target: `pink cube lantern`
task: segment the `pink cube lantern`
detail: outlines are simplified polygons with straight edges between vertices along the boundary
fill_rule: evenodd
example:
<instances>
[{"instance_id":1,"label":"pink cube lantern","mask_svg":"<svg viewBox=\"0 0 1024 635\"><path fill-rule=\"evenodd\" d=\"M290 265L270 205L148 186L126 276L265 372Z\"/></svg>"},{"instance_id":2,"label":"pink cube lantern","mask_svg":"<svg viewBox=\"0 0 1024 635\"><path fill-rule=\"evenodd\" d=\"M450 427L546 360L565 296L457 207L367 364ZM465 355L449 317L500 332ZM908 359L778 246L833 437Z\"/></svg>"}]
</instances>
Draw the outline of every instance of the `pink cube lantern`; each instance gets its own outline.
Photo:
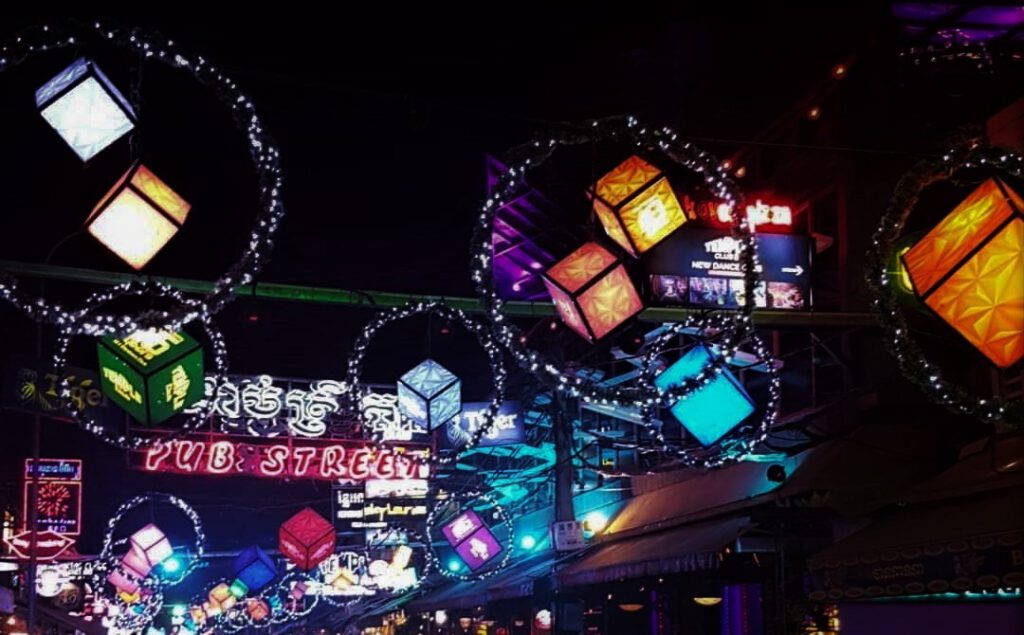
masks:
<instances>
[{"instance_id":1,"label":"pink cube lantern","mask_svg":"<svg viewBox=\"0 0 1024 635\"><path fill-rule=\"evenodd\" d=\"M279 550L301 570L309 570L333 554L336 542L335 526L308 506L280 525L279 533Z\"/></svg>"},{"instance_id":2,"label":"pink cube lantern","mask_svg":"<svg viewBox=\"0 0 1024 635\"><path fill-rule=\"evenodd\" d=\"M136 551L147 561L151 569L173 555L173 547L165 535L156 525L151 523L134 533L130 538L132 549Z\"/></svg>"}]
</instances>

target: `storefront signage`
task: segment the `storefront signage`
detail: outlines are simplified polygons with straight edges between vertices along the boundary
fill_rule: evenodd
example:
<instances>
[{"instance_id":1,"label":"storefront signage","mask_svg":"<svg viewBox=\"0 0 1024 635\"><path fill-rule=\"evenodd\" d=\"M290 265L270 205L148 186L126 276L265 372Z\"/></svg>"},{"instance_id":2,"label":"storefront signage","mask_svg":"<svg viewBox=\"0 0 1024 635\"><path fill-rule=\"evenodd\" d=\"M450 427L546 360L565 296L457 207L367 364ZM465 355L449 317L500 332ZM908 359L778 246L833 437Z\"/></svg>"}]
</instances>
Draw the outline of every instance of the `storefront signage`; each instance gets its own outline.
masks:
<instances>
[{"instance_id":1,"label":"storefront signage","mask_svg":"<svg viewBox=\"0 0 1024 635\"><path fill-rule=\"evenodd\" d=\"M745 284L741 254L742 242L726 230L685 229L675 233L652 251L647 265L652 299L659 304L727 308L739 308L744 302ZM794 310L809 309L811 304L811 257L813 245L810 237L784 234L759 234L756 239L760 262L759 280L754 289L756 307L769 309Z\"/></svg>"},{"instance_id":2,"label":"storefront signage","mask_svg":"<svg viewBox=\"0 0 1024 635\"><path fill-rule=\"evenodd\" d=\"M36 529L75 536L81 534L82 504L82 461L78 459L61 459L43 458L38 463L26 458L23 476L23 492L22 519L25 524L30 517L31 488L34 473L38 471L38 484Z\"/></svg>"},{"instance_id":3,"label":"storefront signage","mask_svg":"<svg viewBox=\"0 0 1024 635\"><path fill-rule=\"evenodd\" d=\"M70 396L66 403L80 414L86 414L100 426L117 426L123 421L123 412L103 395L98 375L92 371L71 366L66 367L62 378L52 373L50 363L26 358L11 358L7 365L0 396L0 407L16 410L44 413L62 418L65 404L60 397L61 379L66 379L70 389Z\"/></svg>"},{"instance_id":4,"label":"storefront signage","mask_svg":"<svg viewBox=\"0 0 1024 635\"><path fill-rule=\"evenodd\" d=\"M310 440L275 443L271 442L242 442L225 438L218 440L204 438L158 440L144 450L138 458L136 467L145 471L218 476L243 475L271 478L291 477L318 480L348 481L421 479L429 477L429 466L421 460L426 451L422 448L381 448L356 442L337 442Z\"/></svg>"},{"instance_id":5,"label":"storefront signage","mask_svg":"<svg viewBox=\"0 0 1024 635\"><path fill-rule=\"evenodd\" d=\"M38 532L35 541L35 553L38 561L51 561L62 555L76 543L75 539L52 531L48 530ZM25 530L6 537L4 541L10 549L12 554L21 559L30 559L32 552L32 531Z\"/></svg>"},{"instance_id":6,"label":"storefront signage","mask_svg":"<svg viewBox=\"0 0 1024 635\"><path fill-rule=\"evenodd\" d=\"M212 411L220 419L221 432L232 433L244 432L252 436L265 437L290 436L313 438L326 436L332 424L347 417L343 407L343 398L348 389L346 382L325 379L302 383L278 380L268 375L253 377L233 377L216 388L213 377L206 377L205 399L188 411L196 412L204 408L207 400L213 399ZM370 391L362 399L363 422L376 436L385 440L412 440L417 428L411 421L400 415L396 394Z\"/></svg>"},{"instance_id":7,"label":"storefront signage","mask_svg":"<svg viewBox=\"0 0 1024 635\"><path fill-rule=\"evenodd\" d=\"M481 437L478 446L484 447L523 443L526 441L523 417L519 401L504 401L488 432ZM486 421L486 416L489 411L490 403L464 403L461 412L446 427L446 441L450 447L457 448L466 444Z\"/></svg>"}]
</instances>

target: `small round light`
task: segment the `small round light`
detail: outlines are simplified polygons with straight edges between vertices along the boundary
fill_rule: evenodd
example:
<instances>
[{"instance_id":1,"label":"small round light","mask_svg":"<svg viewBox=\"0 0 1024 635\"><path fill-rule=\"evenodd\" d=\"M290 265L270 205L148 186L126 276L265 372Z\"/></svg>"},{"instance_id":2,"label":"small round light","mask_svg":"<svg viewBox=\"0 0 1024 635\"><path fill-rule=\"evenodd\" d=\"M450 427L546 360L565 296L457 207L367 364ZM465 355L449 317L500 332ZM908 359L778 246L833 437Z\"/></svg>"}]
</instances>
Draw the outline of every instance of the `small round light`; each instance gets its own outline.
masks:
<instances>
[{"instance_id":1,"label":"small round light","mask_svg":"<svg viewBox=\"0 0 1024 635\"><path fill-rule=\"evenodd\" d=\"M594 534L601 533L607 526L608 522L608 518L602 511L593 511L588 513L584 519L584 526L585 530Z\"/></svg>"},{"instance_id":2,"label":"small round light","mask_svg":"<svg viewBox=\"0 0 1024 635\"><path fill-rule=\"evenodd\" d=\"M812 121L818 120L821 116L822 112L820 106L812 106L807 112L807 118Z\"/></svg>"},{"instance_id":3,"label":"small round light","mask_svg":"<svg viewBox=\"0 0 1024 635\"><path fill-rule=\"evenodd\" d=\"M536 547L537 542L535 538L531 535L524 535L520 541L520 546L525 550L531 550Z\"/></svg>"},{"instance_id":4,"label":"small round light","mask_svg":"<svg viewBox=\"0 0 1024 635\"><path fill-rule=\"evenodd\" d=\"M457 559L453 558L448 561L447 567L450 572L456 573L460 571L462 567L462 563Z\"/></svg>"},{"instance_id":5,"label":"small round light","mask_svg":"<svg viewBox=\"0 0 1024 635\"><path fill-rule=\"evenodd\" d=\"M842 64L838 64L833 67L832 72L832 76L837 79L843 79L847 74L847 69L846 65Z\"/></svg>"}]
</instances>

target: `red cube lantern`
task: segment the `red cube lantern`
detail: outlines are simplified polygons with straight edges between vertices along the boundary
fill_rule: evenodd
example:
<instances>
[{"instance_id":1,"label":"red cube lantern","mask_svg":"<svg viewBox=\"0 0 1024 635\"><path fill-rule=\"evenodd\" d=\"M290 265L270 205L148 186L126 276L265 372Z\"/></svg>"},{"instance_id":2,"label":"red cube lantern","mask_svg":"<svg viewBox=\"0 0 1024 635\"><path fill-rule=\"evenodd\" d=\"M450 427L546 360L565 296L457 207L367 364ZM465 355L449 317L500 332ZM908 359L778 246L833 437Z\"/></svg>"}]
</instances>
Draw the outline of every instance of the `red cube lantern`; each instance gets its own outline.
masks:
<instances>
[{"instance_id":1,"label":"red cube lantern","mask_svg":"<svg viewBox=\"0 0 1024 635\"><path fill-rule=\"evenodd\" d=\"M552 267L544 275L545 283L563 322L588 341L597 341L643 309L643 304L624 266L616 256L596 242L588 242Z\"/></svg>"},{"instance_id":2,"label":"red cube lantern","mask_svg":"<svg viewBox=\"0 0 1024 635\"><path fill-rule=\"evenodd\" d=\"M265 601L257 599L250 599L247 603L247 611L251 619L255 621L261 621L270 615L270 607Z\"/></svg>"},{"instance_id":3,"label":"red cube lantern","mask_svg":"<svg viewBox=\"0 0 1024 635\"><path fill-rule=\"evenodd\" d=\"M312 509L307 507L283 523L279 530L279 551L301 569L310 570L333 553L336 542L335 530L332 524Z\"/></svg>"}]
</instances>

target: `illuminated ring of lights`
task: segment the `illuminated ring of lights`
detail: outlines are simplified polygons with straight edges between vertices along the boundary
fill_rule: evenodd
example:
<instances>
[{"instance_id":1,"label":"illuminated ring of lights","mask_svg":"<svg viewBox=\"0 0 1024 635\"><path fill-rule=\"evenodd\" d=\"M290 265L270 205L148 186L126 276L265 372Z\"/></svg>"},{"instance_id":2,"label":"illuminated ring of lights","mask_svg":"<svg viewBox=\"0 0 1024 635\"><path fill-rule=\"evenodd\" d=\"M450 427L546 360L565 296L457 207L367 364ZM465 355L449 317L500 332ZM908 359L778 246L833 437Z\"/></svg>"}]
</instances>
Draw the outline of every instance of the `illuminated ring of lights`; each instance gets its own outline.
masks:
<instances>
[{"instance_id":1,"label":"illuminated ring of lights","mask_svg":"<svg viewBox=\"0 0 1024 635\"><path fill-rule=\"evenodd\" d=\"M124 516L133 509L148 503L161 503L170 505L181 511L191 521L194 539L189 561L174 578L165 578L151 574L146 580L152 579L152 586L156 588L169 587L177 585L196 569L201 561L205 551L206 536L200 516L191 506L179 497L165 493L154 492L136 496L121 504L108 521L102 547L98 559L106 563L114 558L113 551L114 547L128 539L115 540L115 533ZM94 573L92 580L95 588L102 588L103 577Z\"/></svg>"},{"instance_id":2,"label":"illuminated ring of lights","mask_svg":"<svg viewBox=\"0 0 1024 635\"><path fill-rule=\"evenodd\" d=\"M493 229L496 213L506 202L514 197L528 171L539 167L560 147L597 143L625 139L634 142L637 148L657 150L677 164L701 175L709 189L736 210L741 199L732 180L717 158L687 142L679 140L677 134L667 127L658 129L643 127L635 117L617 118L595 120L551 134L545 141L536 140L513 149L509 154L513 156L509 169L501 175L493 193L483 202L471 246L471 276L483 306L492 323L496 337L507 349L520 366L546 383L598 402L616 405L642 405L633 398L636 391L629 387L603 387L587 383L581 378L560 368L554 361L525 346L519 329L506 322L502 309L504 304L495 287L493 271ZM754 309L754 293L758 263L755 237L737 212L734 216L733 232L740 239L745 288L744 306L736 313L741 317L734 323L739 338L751 328L750 317ZM687 320L686 326L693 326L695 321Z\"/></svg>"},{"instance_id":3,"label":"illuminated ring of lights","mask_svg":"<svg viewBox=\"0 0 1024 635\"><path fill-rule=\"evenodd\" d=\"M279 617L272 613L270 617L267 621L276 624L280 624L309 615L319 603L320 596L312 593L303 594L303 598L311 597L313 601L307 605L300 611L293 611L287 608L287 604L282 602L283 609L281 613L284 617ZM282 594L289 596L291 591L290 585L293 581L297 583L302 582L315 582L309 575L303 572L293 571L285 574L279 582L271 587L273 594ZM270 594L265 595L261 593L261 597L270 597Z\"/></svg>"},{"instance_id":4,"label":"illuminated ring of lights","mask_svg":"<svg viewBox=\"0 0 1024 635\"><path fill-rule=\"evenodd\" d=\"M424 579L432 568L436 568L442 576L450 579L462 581L477 581L489 578L504 570L513 554L515 542L515 530L511 514L492 496L485 492L473 491L451 496L445 503L455 502L460 510L456 516L472 506L467 503L480 500L491 505L500 517L500 523L504 523L508 530L507 543L503 550L502 558L484 571L477 573L462 574L451 571L446 567L442 565L433 545L434 524L438 510L448 505L435 505L431 510L426 518L424 540L426 547L425 552L427 564L424 571ZM485 525L489 530L490 526Z\"/></svg>"},{"instance_id":5,"label":"illuminated ring of lights","mask_svg":"<svg viewBox=\"0 0 1024 635\"><path fill-rule=\"evenodd\" d=\"M198 312L205 334L213 350L214 364L214 391L225 382L228 364L226 347L223 336L210 317L199 306L197 301L187 298L177 289L153 280L142 280L124 283L113 288L95 293L86 300L84 308L74 314L76 319L82 319L98 306L116 299L151 294L169 299ZM112 437L87 414L79 412L72 408L65 408L64 413L81 427L108 444L124 449L140 449L159 439L155 437ZM59 377L63 376L63 370L67 364L67 353L76 330L71 326L66 326L59 332L52 360L53 372ZM200 427L211 415L215 406L215 400L205 399L197 411L191 414L183 424L168 437L180 437ZM60 385L60 397L65 402L70 399L70 382L62 378Z\"/></svg>"},{"instance_id":6,"label":"illuminated ring of lights","mask_svg":"<svg viewBox=\"0 0 1024 635\"><path fill-rule=\"evenodd\" d=\"M686 380L684 386L665 390L655 388L658 397L647 399L641 410L643 424L659 443L665 453L691 467L706 469L714 469L739 460L745 455L752 453L767 437L769 431L776 421L781 397L781 377L774 358L761 338L753 329L747 335L744 343L753 347L759 365L763 364L769 379L769 398L759 422L752 434L740 435L735 431L731 431L710 447L718 449L717 453L710 454L710 458L694 456L695 449L673 446L664 436L663 429L653 425L652 421L658 407L669 408L681 399L685 400L692 393L704 387L724 371L735 353L716 352L698 375ZM674 325L655 340L643 359L642 372L645 380L652 385L657 371L657 360L662 352L686 328L681 325ZM736 350L736 346L726 346L727 350ZM729 338L731 333L726 330L724 337ZM703 454L707 455L708 448L702 448Z\"/></svg>"},{"instance_id":7,"label":"illuminated ring of lights","mask_svg":"<svg viewBox=\"0 0 1024 635\"><path fill-rule=\"evenodd\" d=\"M366 390L361 383L362 367L369 347L378 330L394 322L422 315L432 315L460 325L474 336L487 355L492 377L494 393L481 424L462 448L444 457L432 456L428 462L437 465L448 465L477 445L483 436L489 433L495 422L504 400L507 380L503 349L495 339L489 326L466 315L463 311L452 308L439 301L409 303L383 311L364 327L357 338L347 362L347 382L350 387L349 398L351 406L364 426L362 404ZM383 447L384 441L381 436L373 434L373 440Z\"/></svg>"},{"instance_id":8,"label":"illuminated ring of lights","mask_svg":"<svg viewBox=\"0 0 1024 635\"><path fill-rule=\"evenodd\" d=\"M172 68L184 69L201 85L209 89L230 114L238 129L245 134L259 189L259 210L242 256L214 284L214 289L199 302L204 314L214 315L232 300L234 287L251 283L264 264L264 252L272 249L274 236L285 210L281 198L282 180L279 151L257 114L252 100L240 90L234 81L200 55L193 56L179 50L173 42L154 32L138 27L127 29L109 27L100 22L85 24L67 20L58 27L42 26L27 30L0 46L0 72L23 63L35 53L78 47L81 40L94 38L101 42L138 54L141 58L157 60ZM0 277L0 297L7 300L32 319L61 327L69 324L67 313L59 304L48 304L44 298L30 299L19 292L16 278L8 273ZM143 328L142 316L95 315L88 321L70 321L79 335L115 324L120 334ZM167 330L178 330L199 315L183 310L165 316L157 326Z\"/></svg>"},{"instance_id":9,"label":"illuminated ring of lights","mask_svg":"<svg viewBox=\"0 0 1024 635\"><path fill-rule=\"evenodd\" d=\"M896 358L903 376L921 388L932 401L957 414L972 416L986 423L993 424L1000 421L1022 423L1024 419L1024 399L1019 398L1006 400L995 397L980 398L961 386L944 379L939 367L928 360L912 336L896 291L897 281L892 279L889 267L897 241L923 190L935 183L950 179L958 172L967 168L988 167L1019 178L1024 177L1024 157L1003 148L974 145L968 148L961 147L947 152L942 158L923 160L901 177L875 233L867 262L867 282L876 295L874 304L878 319L885 332L888 348Z\"/></svg>"}]
</instances>

